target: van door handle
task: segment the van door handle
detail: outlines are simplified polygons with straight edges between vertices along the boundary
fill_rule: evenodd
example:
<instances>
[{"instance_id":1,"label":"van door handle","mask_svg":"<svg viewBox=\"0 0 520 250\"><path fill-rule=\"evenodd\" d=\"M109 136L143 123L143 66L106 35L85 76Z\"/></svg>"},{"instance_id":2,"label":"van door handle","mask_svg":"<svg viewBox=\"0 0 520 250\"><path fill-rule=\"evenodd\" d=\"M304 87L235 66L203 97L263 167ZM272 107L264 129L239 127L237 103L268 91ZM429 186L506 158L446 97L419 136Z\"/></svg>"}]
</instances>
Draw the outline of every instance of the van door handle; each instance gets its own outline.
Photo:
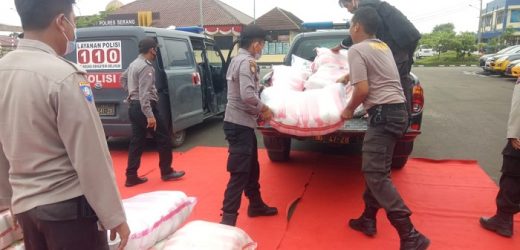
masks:
<instances>
[{"instance_id":1,"label":"van door handle","mask_svg":"<svg viewBox=\"0 0 520 250\"><path fill-rule=\"evenodd\" d=\"M197 86L201 85L201 78L199 73L198 72L194 72L193 74L192 72L192 84L193 86Z\"/></svg>"}]
</instances>

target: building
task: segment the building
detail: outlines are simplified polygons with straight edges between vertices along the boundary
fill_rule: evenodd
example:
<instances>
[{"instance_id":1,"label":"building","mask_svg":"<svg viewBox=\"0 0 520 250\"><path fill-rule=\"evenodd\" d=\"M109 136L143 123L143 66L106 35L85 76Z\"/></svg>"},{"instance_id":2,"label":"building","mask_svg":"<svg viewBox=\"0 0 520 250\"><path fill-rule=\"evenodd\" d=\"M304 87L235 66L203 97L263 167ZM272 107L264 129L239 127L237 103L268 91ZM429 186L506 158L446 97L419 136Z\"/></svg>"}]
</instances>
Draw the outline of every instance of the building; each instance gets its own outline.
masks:
<instances>
[{"instance_id":1,"label":"building","mask_svg":"<svg viewBox=\"0 0 520 250\"><path fill-rule=\"evenodd\" d=\"M301 31L301 25L303 21L292 13L277 7L256 19L256 24L263 28L264 30L269 31L272 41L267 43L264 48L263 55L259 62L282 62L284 57L288 52L291 43L295 35L299 34Z\"/></svg>"},{"instance_id":2,"label":"building","mask_svg":"<svg viewBox=\"0 0 520 250\"><path fill-rule=\"evenodd\" d=\"M121 6L107 16L106 20L106 25L137 25L137 23L142 23L140 19L148 13L150 21L147 26L166 28L198 26L203 27L206 34L213 36L219 47L225 50L230 48L233 42L240 34L242 28L249 23L253 22L253 18L218 0L138 0L125 5Z\"/></svg>"},{"instance_id":3,"label":"building","mask_svg":"<svg viewBox=\"0 0 520 250\"><path fill-rule=\"evenodd\" d=\"M514 34L518 43L520 39L520 0L495 0L486 4L486 8L482 10L481 23L479 33L481 34L482 42L487 42L492 39L499 37L505 32L506 28L510 27L516 29Z\"/></svg>"}]
</instances>

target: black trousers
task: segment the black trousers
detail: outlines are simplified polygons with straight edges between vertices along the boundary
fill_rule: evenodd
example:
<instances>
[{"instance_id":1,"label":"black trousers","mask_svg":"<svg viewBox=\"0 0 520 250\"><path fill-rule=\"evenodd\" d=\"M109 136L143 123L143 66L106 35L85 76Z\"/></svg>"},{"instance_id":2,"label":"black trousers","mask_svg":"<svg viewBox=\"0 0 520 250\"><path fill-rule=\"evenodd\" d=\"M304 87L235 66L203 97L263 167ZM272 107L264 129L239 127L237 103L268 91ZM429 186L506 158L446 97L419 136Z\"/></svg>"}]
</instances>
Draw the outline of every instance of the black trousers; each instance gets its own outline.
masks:
<instances>
[{"instance_id":1,"label":"black trousers","mask_svg":"<svg viewBox=\"0 0 520 250\"><path fill-rule=\"evenodd\" d=\"M395 187L391 179L391 167L394 147L397 140L402 136L408 125L408 115L404 104L390 104L388 105L381 105L374 107L369 110L369 125L364 139L362 151L362 170L365 180L366 185L363 197L366 206L372 208L384 208L388 216L395 218L407 217L411 215L411 211L406 205Z\"/></svg>"},{"instance_id":2,"label":"black trousers","mask_svg":"<svg viewBox=\"0 0 520 250\"><path fill-rule=\"evenodd\" d=\"M500 188L496 198L497 210L504 213L509 214L515 214L520 212L520 151L513 148L510 141L506 146L503 151L503 158L502 175L500 179L499 188Z\"/></svg>"},{"instance_id":3,"label":"black trousers","mask_svg":"<svg viewBox=\"0 0 520 250\"><path fill-rule=\"evenodd\" d=\"M258 158L257 140L254 129L229 122L224 122L224 132L229 145L229 154L227 164L227 170L230 174L230 178L225 192L222 211L225 213L236 214L240 206L243 192L248 198L260 196L260 186L259 182L260 172Z\"/></svg>"},{"instance_id":4,"label":"black trousers","mask_svg":"<svg viewBox=\"0 0 520 250\"><path fill-rule=\"evenodd\" d=\"M97 224L98 218L83 197L79 197L74 199L52 204L37 207L23 213L16 215L18 222L23 229L25 249L30 250L53 250L57 249L62 250L108 250L107 231L99 231Z\"/></svg>"},{"instance_id":5,"label":"black trousers","mask_svg":"<svg viewBox=\"0 0 520 250\"><path fill-rule=\"evenodd\" d=\"M129 147L128 163L126 171L126 176L137 176L141 161L141 157L146 143L146 136L149 131L152 134L156 144L160 159L159 164L162 176L167 175L173 172L172 166L172 144L169 131L156 106L155 103L152 103L152 110L157 122L157 127L155 131L151 128L147 128L147 118L142 112L140 103L137 101L131 101L129 108L129 117L131 122L133 135Z\"/></svg>"}]
</instances>

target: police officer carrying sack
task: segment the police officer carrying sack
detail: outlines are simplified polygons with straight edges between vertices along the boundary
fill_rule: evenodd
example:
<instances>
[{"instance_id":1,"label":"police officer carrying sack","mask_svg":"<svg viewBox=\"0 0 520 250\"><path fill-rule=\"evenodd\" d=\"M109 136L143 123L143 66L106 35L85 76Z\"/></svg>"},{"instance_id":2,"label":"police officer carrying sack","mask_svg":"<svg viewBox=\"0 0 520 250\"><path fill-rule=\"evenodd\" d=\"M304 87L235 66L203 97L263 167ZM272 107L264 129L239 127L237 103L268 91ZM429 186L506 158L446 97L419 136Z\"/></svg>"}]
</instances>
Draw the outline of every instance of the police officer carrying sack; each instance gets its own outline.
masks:
<instances>
[{"instance_id":1,"label":"police officer carrying sack","mask_svg":"<svg viewBox=\"0 0 520 250\"><path fill-rule=\"evenodd\" d=\"M222 211L222 224L235 226L243 192L249 200L248 217L277 215L278 210L265 204L261 197L259 180L260 172L258 159L257 140L254 129L257 125L257 120L260 116L265 120L269 120L272 116L272 112L259 98L259 74L256 60L260 58L268 34L257 25L252 24L245 27L241 33L239 54L232 59L227 73L228 89L228 100L223 127L226 138L229 144L229 154L227 164L227 170L231 175L225 192Z\"/></svg>"},{"instance_id":2,"label":"police officer carrying sack","mask_svg":"<svg viewBox=\"0 0 520 250\"><path fill-rule=\"evenodd\" d=\"M0 121L0 209L6 206L10 207L23 231L26 250L64 249L109 250L106 229L111 230L111 238L115 239L116 233L120 235L121 242L118 249L124 249L130 233L116 183L111 159L102 125L94 102L94 98L84 70L61 56L75 51L75 16L73 12L74 0L16 0L15 4L24 30L24 39L20 40L17 49L0 59Z\"/></svg>"},{"instance_id":3,"label":"police officer carrying sack","mask_svg":"<svg viewBox=\"0 0 520 250\"><path fill-rule=\"evenodd\" d=\"M392 54L388 45L375 37L377 31L381 21L375 9L367 7L362 7L357 10L352 20L352 25L350 32L354 44L349 51L349 56L350 75L345 76L344 82L350 81L354 86L353 96L342 114L343 118L347 120L352 119L355 110L362 102L369 115L368 126L364 139L362 151L362 170L365 180L365 190L363 196L365 209L360 217L349 221L350 227L371 237L376 234L376 215L379 208L383 208L386 212L388 218L397 231L401 239L400 250L407 250L426 249L430 242L427 238L416 230L410 219L411 211L405 204L392 182L390 177L393 152L396 141L403 135L408 126L408 113L406 109L403 90L399 82L399 75Z\"/></svg>"},{"instance_id":4,"label":"police officer carrying sack","mask_svg":"<svg viewBox=\"0 0 520 250\"><path fill-rule=\"evenodd\" d=\"M507 144L502 153L503 157L502 174L499 185L500 188L496 198L496 202L497 210L495 215L489 218L487 217L480 218L480 224L485 228L505 237L512 237L513 233L513 220L514 214L520 212L520 81L518 79L513 91L513 95L507 131Z\"/></svg>"},{"instance_id":5,"label":"police officer carrying sack","mask_svg":"<svg viewBox=\"0 0 520 250\"><path fill-rule=\"evenodd\" d=\"M157 90L155 84L156 75L152 62L156 61L158 50L158 45L154 38L145 38L139 42L139 51L140 55L131 63L126 71L122 73L121 81L124 89L128 91L129 113L133 133L129 148L128 163L126 171L126 179L125 186L129 187L141 184L147 181L147 177L138 177L138 170L140 166L141 158L146 142L146 137L148 132L152 134L156 144L160 159L159 163L161 178L164 181L176 180L184 176L185 171L174 171L172 167L172 143L169 135L169 131L157 108L158 96Z\"/></svg>"}]
</instances>

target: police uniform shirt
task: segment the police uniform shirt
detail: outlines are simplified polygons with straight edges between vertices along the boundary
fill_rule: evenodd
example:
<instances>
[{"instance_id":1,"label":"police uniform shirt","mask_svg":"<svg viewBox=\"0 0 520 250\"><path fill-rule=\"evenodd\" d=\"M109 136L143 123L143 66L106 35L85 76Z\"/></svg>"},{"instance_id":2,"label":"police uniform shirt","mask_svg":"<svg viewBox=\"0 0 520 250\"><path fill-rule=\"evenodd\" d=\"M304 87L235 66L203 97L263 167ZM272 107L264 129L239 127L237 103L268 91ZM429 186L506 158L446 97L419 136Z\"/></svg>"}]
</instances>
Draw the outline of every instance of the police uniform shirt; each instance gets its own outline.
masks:
<instances>
[{"instance_id":1,"label":"police uniform shirt","mask_svg":"<svg viewBox=\"0 0 520 250\"><path fill-rule=\"evenodd\" d=\"M392 104L403 103L406 101L400 81L399 73L390 49L385 43L377 39L368 39L352 46L348 52L348 60L350 71L350 81L354 85L362 81L368 81L369 87L369 93L363 104L367 110L376 105L385 104Z\"/></svg>"},{"instance_id":2,"label":"police uniform shirt","mask_svg":"<svg viewBox=\"0 0 520 250\"><path fill-rule=\"evenodd\" d=\"M509 117L507 133L507 138L511 138L520 139L520 81L517 81L513 91L513 95L512 100L511 109Z\"/></svg>"},{"instance_id":3,"label":"police uniform shirt","mask_svg":"<svg viewBox=\"0 0 520 250\"><path fill-rule=\"evenodd\" d=\"M18 214L42 205L51 204L84 195L105 228L112 229L126 220L114 175L111 158L100 119L95 106L90 86L85 77L86 72L80 67L58 56L52 48L39 41L25 39L20 41L17 49L0 59L0 110L0 125L0 205L5 206L11 205L14 213Z\"/></svg>"},{"instance_id":4,"label":"police uniform shirt","mask_svg":"<svg viewBox=\"0 0 520 250\"><path fill-rule=\"evenodd\" d=\"M229 66L226 78L228 83L228 101L226 109L224 121L225 121L248 127L255 128L257 124L256 122L259 115L264 106L259 97L259 76L255 59L247 50L241 48L238 55L234 57Z\"/></svg>"},{"instance_id":5,"label":"police uniform shirt","mask_svg":"<svg viewBox=\"0 0 520 250\"><path fill-rule=\"evenodd\" d=\"M122 75L122 82L123 88L129 92L128 100L139 101L141 105L141 109L144 115L148 118L154 118L151 105L151 101L157 101L158 99L157 91L155 85L155 70L151 62L146 59L143 55L139 55L139 57L133 61Z\"/></svg>"}]
</instances>

